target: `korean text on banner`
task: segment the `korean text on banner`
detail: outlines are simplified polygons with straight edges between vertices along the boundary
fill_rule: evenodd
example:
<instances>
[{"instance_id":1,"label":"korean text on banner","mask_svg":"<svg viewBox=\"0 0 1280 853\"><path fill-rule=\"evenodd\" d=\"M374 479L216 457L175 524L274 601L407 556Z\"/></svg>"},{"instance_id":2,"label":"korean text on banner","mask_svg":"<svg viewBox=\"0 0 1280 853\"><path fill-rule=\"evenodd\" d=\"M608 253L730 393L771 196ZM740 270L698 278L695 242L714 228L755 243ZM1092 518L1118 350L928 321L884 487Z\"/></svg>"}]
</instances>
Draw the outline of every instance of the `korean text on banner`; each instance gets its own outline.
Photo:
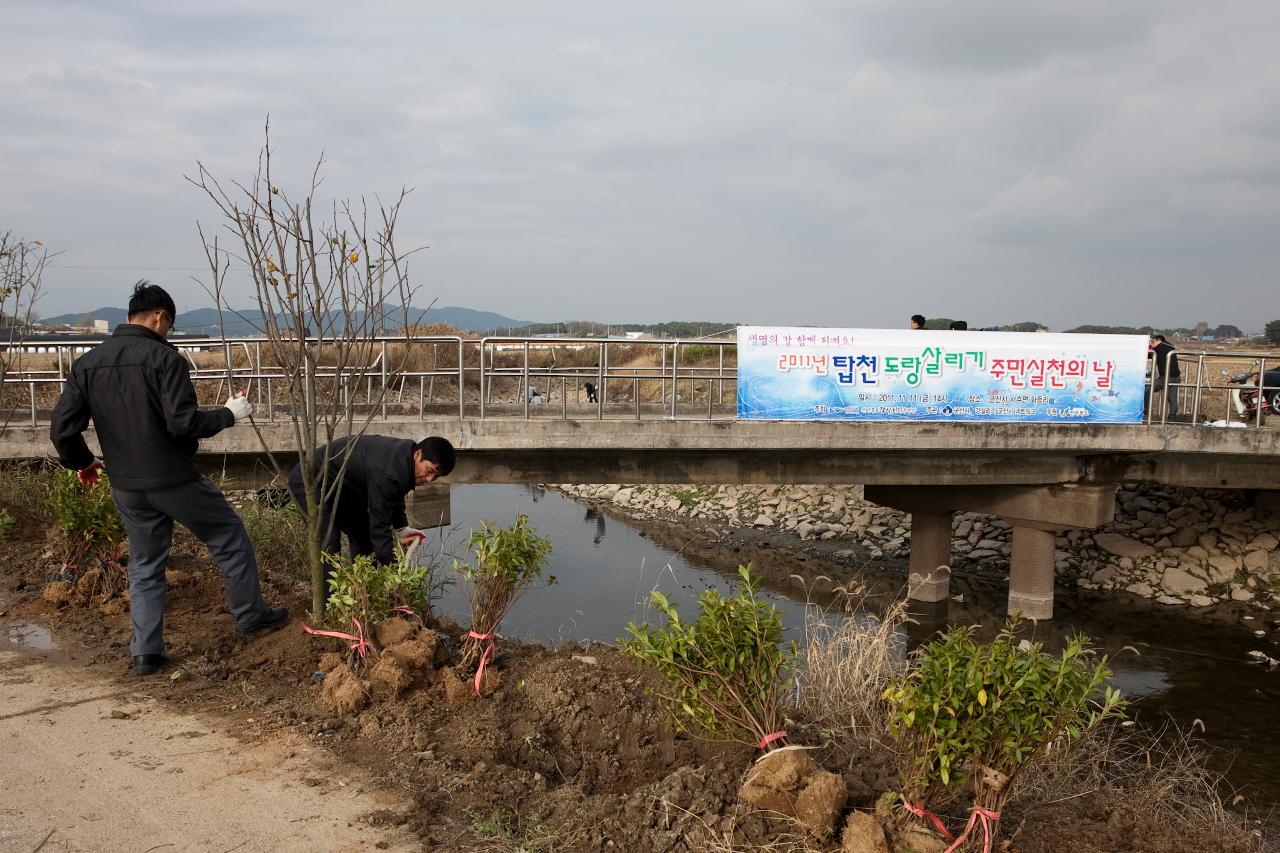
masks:
<instances>
[{"instance_id":1,"label":"korean text on banner","mask_svg":"<svg viewBox=\"0 0 1280 853\"><path fill-rule=\"evenodd\" d=\"M799 420L1035 422L1048 423L1138 423L1142 421L1148 339L1143 336L995 332L738 327L738 417L742 419Z\"/></svg>"}]
</instances>

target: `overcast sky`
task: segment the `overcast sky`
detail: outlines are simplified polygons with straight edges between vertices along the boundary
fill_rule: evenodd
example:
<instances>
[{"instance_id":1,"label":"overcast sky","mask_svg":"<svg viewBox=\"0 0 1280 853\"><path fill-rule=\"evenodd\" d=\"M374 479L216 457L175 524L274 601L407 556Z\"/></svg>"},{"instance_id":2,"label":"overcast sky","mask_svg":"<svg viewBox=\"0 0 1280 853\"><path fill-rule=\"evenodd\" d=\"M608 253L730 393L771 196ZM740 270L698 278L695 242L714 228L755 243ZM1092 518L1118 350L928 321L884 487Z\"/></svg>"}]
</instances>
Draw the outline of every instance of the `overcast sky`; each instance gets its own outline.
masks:
<instances>
[{"instance_id":1,"label":"overcast sky","mask_svg":"<svg viewBox=\"0 0 1280 853\"><path fill-rule=\"evenodd\" d=\"M516 319L627 322L698 319L764 324L902 327L911 313L966 318L975 326L1035 319L1060 330L1083 322L1164 326L1230 322L1251 330L1280 315L1280 3L1222 0L855 0L851 2L511 3L64 2L7 0L0 40L4 117L0 137L0 226L63 251L39 309L45 315L125 303L130 282L143 275L170 288L182 310L211 304L193 279L204 261L195 222L217 225L216 210L183 179L200 159L222 178L250 178L268 112L277 162L292 166L283 182L301 196L301 179L323 149L327 192L341 196L414 190L401 221L400 243L431 246L413 262L414 281L441 304L496 311Z\"/></svg>"}]
</instances>

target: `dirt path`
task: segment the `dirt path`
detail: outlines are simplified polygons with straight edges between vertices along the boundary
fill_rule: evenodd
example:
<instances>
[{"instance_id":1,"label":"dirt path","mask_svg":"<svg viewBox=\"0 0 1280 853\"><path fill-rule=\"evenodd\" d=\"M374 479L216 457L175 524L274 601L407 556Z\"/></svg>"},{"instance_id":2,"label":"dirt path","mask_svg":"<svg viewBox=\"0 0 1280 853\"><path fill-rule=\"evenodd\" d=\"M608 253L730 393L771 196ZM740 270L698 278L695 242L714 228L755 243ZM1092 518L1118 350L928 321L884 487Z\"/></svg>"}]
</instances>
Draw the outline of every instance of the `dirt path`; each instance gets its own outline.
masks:
<instances>
[{"instance_id":1,"label":"dirt path","mask_svg":"<svg viewBox=\"0 0 1280 853\"><path fill-rule=\"evenodd\" d=\"M109 681L64 659L27 653L0 644L0 851L130 851L190 851L213 852L417 850L421 847L397 828L376 826L364 819L374 811L406 805L370 784L366 774L286 731L272 731L253 744L217 731L205 720L169 711L146 693L151 679L139 679L136 686Z\"/></svg>"}]
</instances>

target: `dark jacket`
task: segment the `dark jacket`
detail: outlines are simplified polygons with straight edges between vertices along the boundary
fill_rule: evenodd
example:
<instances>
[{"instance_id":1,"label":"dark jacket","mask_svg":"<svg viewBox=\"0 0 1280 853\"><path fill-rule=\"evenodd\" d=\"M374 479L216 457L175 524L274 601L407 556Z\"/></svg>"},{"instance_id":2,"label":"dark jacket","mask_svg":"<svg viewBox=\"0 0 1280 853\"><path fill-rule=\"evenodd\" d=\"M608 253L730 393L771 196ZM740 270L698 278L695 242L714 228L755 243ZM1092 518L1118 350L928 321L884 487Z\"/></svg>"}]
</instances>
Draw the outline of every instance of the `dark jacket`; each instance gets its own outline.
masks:
<instances>
[{"instance_id":1,"label":"dark jacket","mask_svg":"<svg viewBox=\"0 0 1280 853\"><path fill-rule=\"evenodd\" d=\"M95 460L82 435L92 418L112 486L128 490L164 489L185 483L201 476L194 462L199 438L207 438L234 424L234 416L227 408L199 411L188 365L174 346L144 326L122 323L108 339L74 362L51 419L50 436L63 466L76 469L87 467Z\"/></svg>"},{"instance_id":2,"label":"dark jacket","mask_svg":"<svg viewBox=\"0 0 1280 853\"><path fill-rule=\"evenodd\" d=\"M1169 378L1176 381L1180 379L1180 369L1175 348L1167 342L1160 342L1150 349L1155 365L1156 374L1163 379L1166 367L1166 358L1168 361L1168 368Z\"/></svg>"},{"instance_id":3,"label":"dark jacket","mask_svg":"<svg viewBox=\"0 0 1280 853\"><path fill-rule=\"evenodd\" d=\"M365 434L353 442L350 438L341 438L329 445L328 483L335 482L345 457L350 456L343 478L338 498L344 515L363 507L367 511L370 539L376 557L383 563L391 563L395 555L396 531L407 525L405 498L416 486L413 455L415 446L413 440ZM300 465L295 465L290 476L291 489L299 493L302 487ZM317 471L326 451L320 447L317 452Z\"/></svg>"}]
</instances>

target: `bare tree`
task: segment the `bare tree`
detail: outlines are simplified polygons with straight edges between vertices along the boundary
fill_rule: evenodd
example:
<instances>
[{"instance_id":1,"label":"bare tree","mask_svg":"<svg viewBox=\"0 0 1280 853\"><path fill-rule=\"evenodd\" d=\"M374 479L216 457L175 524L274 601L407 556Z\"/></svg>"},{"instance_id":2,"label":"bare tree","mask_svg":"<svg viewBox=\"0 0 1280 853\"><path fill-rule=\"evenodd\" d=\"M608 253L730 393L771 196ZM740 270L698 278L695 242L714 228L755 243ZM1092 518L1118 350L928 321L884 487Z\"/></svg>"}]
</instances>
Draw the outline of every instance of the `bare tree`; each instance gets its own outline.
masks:
<instances>
[{"instance_id":1,"label":"bare tree","mask_svg":"<svg viewBox=\"0 0 1280 853\"><path fill-rule=\"evenodd\" d=\"M16 402L8 406L6 382L14 371L21 371L23 358L22 345L32 325L38 318L34 306L40 295L44 271L54 255L37 240L27 241L14 236L10 231L0 234L0 344L4 344L4 351L0 355L0 399L6 403L0 407L0 431L7 427L17 407Z\"/></svg>"},{"instance_id":2,"label":"bare tree","mask_svg":"<svg viewBox=\"0 0 1280 853\"><path fill-rule=\"evenodd\" d=\"M344 434L357 441L386 401L390 380L359 398L359 383L349 384L351 376L367 376L376 359L394 351L374 339L386 327L388 309L405 335L412 334L416 318L410 317L413 294L407 260L416 250L401 252L394 241L399 212L410 190L402 189L392 203L338 200L323 204L317 197L325 158L319 157L302 200L297 201L274 181L269 121L255 174L248 183L231 182L225 187L201 162L190 182L206 193L219 211L232 248L199 229L213 279L205 287L215 300L221 331L225 329L227 279L234 266L238 276L244 266L253 285L256 311L237 314L260 331L285 394L282 406L290 423L305 490L313 617L322 618L326 599L324 562L320 546L332 531L333 517L322 531L320 507L336 497L346 466L345 458L336 476L329 476L329 445ZM413 346L399 347L396 366L380 364L378 377L400 373ZM228 381L235 380L229 347L224 348ZM256 424L260 441L274 467L274 459Z\"/></svg>"}]
</instances>

